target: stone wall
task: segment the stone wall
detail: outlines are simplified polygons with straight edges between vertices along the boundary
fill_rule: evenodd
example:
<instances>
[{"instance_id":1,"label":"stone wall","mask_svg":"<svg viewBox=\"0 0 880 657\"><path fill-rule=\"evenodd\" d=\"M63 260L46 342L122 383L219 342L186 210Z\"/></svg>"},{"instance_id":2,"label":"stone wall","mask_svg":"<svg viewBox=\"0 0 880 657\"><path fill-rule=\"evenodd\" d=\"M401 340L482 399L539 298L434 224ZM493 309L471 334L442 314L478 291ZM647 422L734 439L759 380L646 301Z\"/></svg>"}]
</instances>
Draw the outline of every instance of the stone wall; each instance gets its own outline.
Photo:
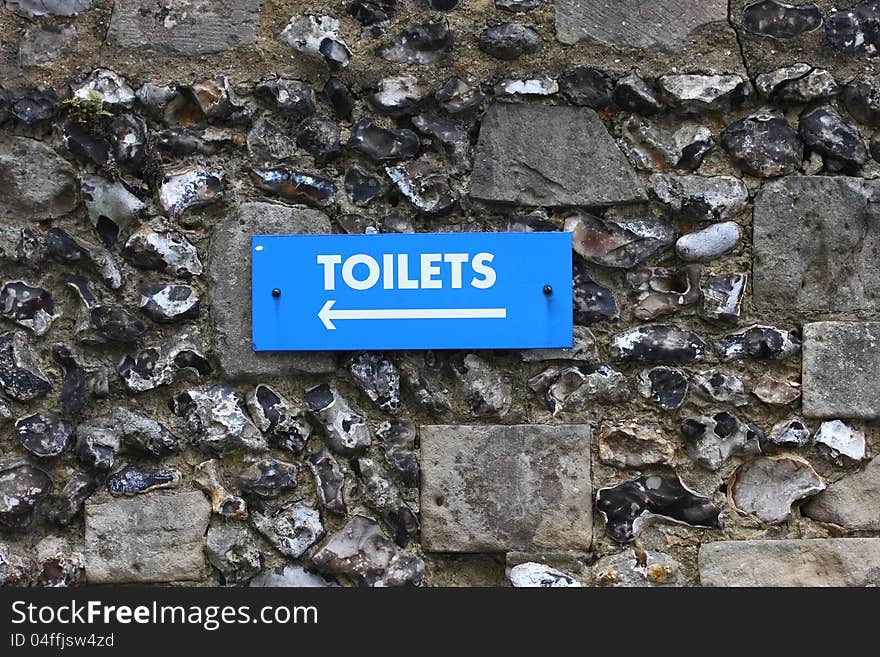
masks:
<instances>
[{"instance_id":1,"label":"stone wall","mask_svg":"<svg viewBox=\"0 0 880 657\"><path fill-rule=\"evenodd\" d=\"M0 11L0 563L0 584L50 586L95 583L458 585L875 585L880 583L880 393L878 228L880 79L876 72L880 2L708 0L340 0L321 2L238 0L6 0ZM255 354L250 345L248 238L254 233L429 232L569 230L573 237L575 348L527 352L309 353Z\"/></svg>"}]
</instances>

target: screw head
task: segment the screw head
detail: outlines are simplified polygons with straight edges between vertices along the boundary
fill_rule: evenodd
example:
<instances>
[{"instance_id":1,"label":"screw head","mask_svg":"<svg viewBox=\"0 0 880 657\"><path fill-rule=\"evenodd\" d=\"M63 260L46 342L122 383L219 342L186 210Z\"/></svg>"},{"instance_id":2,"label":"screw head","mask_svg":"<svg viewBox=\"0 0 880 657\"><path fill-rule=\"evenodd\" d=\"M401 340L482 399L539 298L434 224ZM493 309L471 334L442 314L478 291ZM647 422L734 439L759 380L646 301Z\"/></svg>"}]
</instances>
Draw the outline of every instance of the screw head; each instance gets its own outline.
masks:
<instances>
[{"instance_id":1,"label":"screw head","mask_svg":"<svg viewBox=\"0 0 880 657\"><path fill-rule=\"evenodd\" d=\"M281 296L281 290L278 288L274 288L271 293L273 297L277 298Z\"/></svg>"},{"instance_id":2,"label":"screw head","mask_svg":"<svg viewBox=\"0 0 880 657\"><path fill-rule=\"evenodd\" d=\"M553 293L553 289L551 285L545 285L543 288L543 294L546 296L551 296Z\"/></svg>"}]
</instances>

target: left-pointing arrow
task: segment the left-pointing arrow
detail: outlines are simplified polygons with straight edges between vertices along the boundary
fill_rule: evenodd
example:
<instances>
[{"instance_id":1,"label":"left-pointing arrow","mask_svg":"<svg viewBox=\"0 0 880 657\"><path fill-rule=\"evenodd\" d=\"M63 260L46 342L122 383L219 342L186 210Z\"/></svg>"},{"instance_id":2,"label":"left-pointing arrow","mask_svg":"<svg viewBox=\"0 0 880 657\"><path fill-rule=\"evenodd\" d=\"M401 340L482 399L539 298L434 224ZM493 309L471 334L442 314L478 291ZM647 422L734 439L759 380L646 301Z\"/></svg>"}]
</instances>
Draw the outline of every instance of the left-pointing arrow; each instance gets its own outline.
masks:
<instances>
[{"instance_id":1,"label":"left-pointing arrow","mask_svg":"<svg viewBox=\"0 0 880 657\"><path fill-rule=\"evenodd\" d=\"M367 320L400 319L503 319L507 317L507 308L445 308L423 309L333 309L336 300L328 300L320 310L318 316L327 330L336 330L332 320Z\"/></svg>"}]
</instances>

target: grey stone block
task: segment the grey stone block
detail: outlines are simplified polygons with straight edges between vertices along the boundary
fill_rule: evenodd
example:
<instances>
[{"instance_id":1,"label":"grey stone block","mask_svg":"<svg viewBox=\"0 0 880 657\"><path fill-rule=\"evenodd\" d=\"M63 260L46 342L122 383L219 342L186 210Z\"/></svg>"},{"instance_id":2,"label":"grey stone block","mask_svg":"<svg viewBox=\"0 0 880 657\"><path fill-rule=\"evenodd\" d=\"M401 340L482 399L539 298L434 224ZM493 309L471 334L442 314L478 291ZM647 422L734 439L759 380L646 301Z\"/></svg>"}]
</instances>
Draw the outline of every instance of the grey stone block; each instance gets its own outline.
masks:
<instances>
[{"instance_id":1,"label":"grey stone block","mask_svg":"<svg viewBox=\"0 0 880 657\"><path fill-rule=\"evenodd\" d=\"M186 55L197 55L218 52L255 42L260 21L260 0L212 0L208 2L163 3L152 0L116 0L107 34L108 41L122 47L136 49L143 48Z\"/></svg>"},{"instance_id":2,"label":"grey stone block","mask_svg":"<svg viewBox=\"0 0 880 657\"><path fill-rule=\"evenodd\" d=\"M595 112L587 107L548 106L527 104L495 104L488 109L481 124L470 194L473 198L529 205L552 206L582 205L587 206L602 206L645 199L645 193L641 182Z\"/></svg>"},{"instance_id":3,"label":"grey stone block","mask_svg":"<svg viewBox=\"0 0 880 657\"><path fill-rule=\"evenodd\" d=\"M802 506L802 514L815 520L836 524L850 530L863 531L880 531L880 457L875 457L861 471L848 475L833 483L823 492Z\"/></svg>"},{"instance_id":4,"label":"grey stone block","mask_svg":"<svg viewBox=\"0 0 880 657\"><path fill-rule=\"evenodd\" d=\"M699 568L701 585L711 587L785 587L818 586L829 587L880 586L880 538L846 538L842 539L763 540L722 541L702 544L699 554Z\"/></svg>"},{"instance_id":5,"label":"grey stone block","mask_svg":"<svg viewBox=\"0 0 880 657\"><path fill-rule=\"evenodd\" d=\"M592 539L592 500L590 450L591 431L589 425L437 426L420 427L422 477L421 496L422 546L429 551L452 552L490 552L588 549Z\"/></svg>"},{"instance_id":6,"label":"grey stone block","mask_svg":"<svg viewBox=\"0 0 880 657\"><path fill-rule=\"evenodd\" d=\"M73 167L53 150L39 141L28 138L4 135L0 137L0 218L4 223L10 220L42 221L59 217L69 213L77 206L79 199L79 189L76 172Z\"/></svg>"},{"instance_id":7,"label":"grey stone block","mask_svg":"<svg viewBox=\"0 0 880 657\"><path fill-rule=\"evenodd\" d=\"M555 0L557 39L564 44L573 44L585 39L612 46L627 48L657 48L669 50L680 50L687 46L693 31L708 24L727 22L728 0L655 0L648 2L636 0Z\"/></svg>"},{"instance_id":8,"label":"grey stone block","mask_svg":"<svg viewBox=\"0 0 880 657\"><path fill-rule=\"evenodd\" d=\"M225 375L231 379L251 379L263 376L280 376L296 372L327 373L335 371L336 360L329 352L255 352L252 347L251 302L251 236L259 234L331 233L329 218L319 211L304 207L257 202L242 204L229 219L215 228L211 238L209 276L211 285L209 291L212 332L212 345Z\"/></svg>"},{"instance_id":9,"label":"grey stone block","mask_svg":"<svg viewBox=\"0 0 880 657\"><path fill-rule=\"evenodd\" d=\"M762 310L794 310L802 312L877 310L880 292L880 269L876 265L876 254L880 248L880 218L876 201L880 199L880 186L877 182L842 176L827 177L791 176L764 185L755 198L753 225L754 244L753 285L755 304Z\"/></svg>"},{"instance_id":10,"label":"grey stone block","mask_svg":"<svg viewBox=\"0 0 880 657\"><path fill-rule=\"evenodd\" d=\"M802 405L804 414L808 417L844 419L848 418L873 419L880 417L880 337L880 322L816 322L804 325L803 339L802 388Z\"/></svg>"},{"instance_id":11,"label":"grey stone block","mask_svg":"<svg viewBox=\"0 0 880 657\"><path fill-rule=\"evenodd\" d=\"M112 498L105 501L90 500L85 503L85 569L88 582L94 584L138 583L157 583L179 581L197 581L205 578L204 542L212 507L201 492L176 492L139 495L131 498Z\"/></svg>"}]
</instances>

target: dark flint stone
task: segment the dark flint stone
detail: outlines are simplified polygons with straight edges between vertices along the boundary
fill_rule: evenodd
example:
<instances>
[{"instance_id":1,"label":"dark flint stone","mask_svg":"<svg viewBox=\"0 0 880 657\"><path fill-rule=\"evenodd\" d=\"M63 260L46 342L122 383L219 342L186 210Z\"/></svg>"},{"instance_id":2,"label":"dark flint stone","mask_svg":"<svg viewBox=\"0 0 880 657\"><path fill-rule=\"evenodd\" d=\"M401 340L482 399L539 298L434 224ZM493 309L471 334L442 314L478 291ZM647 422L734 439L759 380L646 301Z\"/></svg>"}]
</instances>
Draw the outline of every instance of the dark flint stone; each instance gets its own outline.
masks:
<instances>
[{"instance_id":1,"label":"dark flint stone","mask_svg":"<svg viewBox=\"0 0 880 657\"><path fill-rule=\"evenodd\" d=\"M170 323L198 318L200 311L200 301L194 289L190 285L177 284L147 283L141 289L140 309L152 320L161 323Z\"/></svg>"},{"instance_id":2,"label":"dark flint stone","mask_svg":"<svg viewBox=\"0 0 880 657\"><path fill-rule=\"evenodd\" d=\"M331 107L337 119L346 119L350 118L354 105L354 100L349 90L343 82L335 78L330 78L324 86L323 93Z\"/></svg>"},{"instance_id":3,"label":"dark flint stone","mask_svg":"<svg viewBox=\"0 0 880 657\"><path fill-rule=\"evenodd\" d=\"M460 4L460 0L428 0L428 3L431 8L438 11L452 11Z\"/></svg>"},{"instance_id":4,"label":"dark flint stone","mask_svg":"<svg viewBox=\"0 0 880 657\"><path fill-rule=\"evenodd\" d=\"M371 352L361 352L352 359L350 369L354 381L381 410L395 415L400 409L401 404L400 391L400 378L396 368L391 361L379 354Z\"/></svg>"},{"instance_id":5,"label":"dark flint stone","mask_svg":"<svg viewBox=\"0 0 880 657\"><path fill-rule=\"evenodd\" d=\"M802 167L803 157L803 144L797 133L781 115L758 113L738 120L726 127L721 134L720 140L723 147L734 162L748 173L761 177L774 177L797 172Z\"/></svg>"},{"instance_id":6,"label":"dark flint stone","mask_svg":"<svg viewBox=\"0 0 880 657\"><path fill-rule=\"evenodd\" d=\"M409 115L415 112L429 96L428 87L414 76L407 75L381 79L376 86L377 90L366 96L367 105L377 113L397 117Z\"/></svg>"},{"instance_id":7,"label":"dark flint stone","mask_svg":"<svg viewBox=\"0 0 880 657\"><path fill-rule=\"evenodd\" d=\"M347 13L357 19L362 25L367 26L382 22L391 18L394 14L398 0L353 0L346 5Z\"/></svg>"},{"instance_id":8,"label":"dark flint stone","mask_svg":"<svg viewBox=\"0 0 880 657\"><path fill-rule=\"evenodd\" d=\"M164 271L170 274L186 278L201 274L203 268L195 246L182 234L169 230L158 230L145 226L134 232L128 239L122 252L123 256L135 266L143 269Z\"/></svg>"},{"instance_id":9,"label":"dark flint stone","mask_svg":"<svg viewBox=\"0 0 880 657\"><path fill-rule=\"evenodd\" d=\"M209 362L186 338L178 343L166 343L159 346L148 346L132 354L126 354L116 368L128 392L143 392L184 379L188 380L210 374L213 369Z\"/></svg>"},{"instance_id":10,"label":"dark flint stone","mask_svg":"<svg viewBox=\"0 0 880 657\"><path fill-rule=\"evenodd\" d=\"M880 0L865 0L850 8L831 13L827 18L825 26L826 37L832 46L845 53L860 55L877 56L880 45Z\"/></svg>"},{"instance_id":11,"label":"dark flint stone","mask_svg":"<svg viewBox=\"0 0 880 657\"><path fill-rule=\"evenodd\" d=\"M195 103L204 118L209 122L224 122L245 123L249 121L249 108L237 98L233 92L228 78L222 75L218 75L213 78L202 80L180 89L181 94Z\"/></svg>"},{"instance_id":12,"label":"dark flint stone","mask_svg":"<svg viewBox=\"0 0 880 657\"><path fill-rule=\"evenodd\" d=\"M53 118L58 110L59 100L56 92L50 88L38 88L27 93L13 102L11 108L12 115L20 121L28 125L43 121L47 121Z\"/></svg>"},{"instance_id":13,"label":"dark flint stone","mask_svg":"<svg viewBox=\"0 0 880 657\"><path fill-rule=\"evenodd\" d=\"M808 3L795 6L772 0L764 0L749 5L744 8L742 18L742 24L744 29L749 32L778 39L792 39L817 29L822 25L822 12L815 4Z\"/></svg>"},{"instance_id":14,"label":"dark flint stone","mask_svg":"<svg viewBox=\"0 0 880 657\"><path fill-rule=\"evenodd\" d=\"M479 107L485 98L478 85L472 85L462 78L452 76L435 93L435 100L440 107L450 114L458 114Z\"/></svg>"},{"instance_id":15,"label":"dark flint stone","mask_svg":"<svg viewBox=\"0 0 880 657\"><path fill-rule=\"evenodd\" d=\"M876 130L872 135L870 140L869 147L870 153L872 157L876 162L880 162L880 130Z\"/></svg>"},{"instance_id":16,"label":"dark flint stone","mask_svg":"<svg viewBox=\"0 0 880 657\"><path fill-rule=\"evenodd\" d=\"M384 180L377 176L372 175L357 165L353 165L345 172L344 183L345 188L350 200L356 205L366 205L384 196L387 190L387 186Z\"/></svg>"},{"instance_id":17,"label":"dark flint stone","mask_svg":"<svg viewBox=\"0 0 880 657\"><path fill-rule=\"evenodd\" d=\"M245 137L243 133L223 128L201 125L196 125L179 128L173 128L165 130L159 133L156 140L156 146L175 155L183 156L197 153L205 155L214 155L223 151L239 147L245 144Z\"/></svg>"},{"instance_id":18,"label":"dark flint stone","mask_svg":"<svg viewBox=\"0 0 880 657\"><path fill-rule=\"evenodd\" d=\"M675 227L660 218L631 219L607 217L603 220L588 214L579 214L565 220L565 230L572 233L573 248L575 252L586 260L606 267L623 268L630 268L646 260L655 254L673 244L676 236Z\"/></svg>"},{"instance_id":19,"label":"dark flint stone","mask_svg":"<svg viewBox=\"0 0 880 657\"><path fill-rule=\"evenodd\" d=\"M263 498L276 498L285 491L295 488L297 484L297 469L295 465L272 459L265 459L249 465L240 471L237 477L237 484L242 493Z\"/></svg>"},{"instance_id":20,"label":"dark flint stone","mask_svg":"<svg viewBox=\"0 0 880 657\"><path fill-rule=\"evenodd\" d=\"M87 128L68 117L61 125L61 133L64 144L70 153L79 160L101 167L105 166L109 160L109 145L104 139L89 132Z\"/></svg>"},{"instance_id":21,"label":"dark flint stone","mask_svg":"<svg viewBox=\"0 0 880 657\"><path fill-rule=\"evenodd\" d=\"M318 49L331 71L338 71L345 67L349 64L351 57L351 53L347 46L342 42L329 36L322 39Z\"/></svg>"},{"instance_id":22,"label":"dark flint stone","mask_svg":"<svg viewBox=\"0 0 880 657\"><path fill-rule=\"evenodd\" d=\"M65 450L73 438L74 432L73 427L69 424L59 415L51 411L41 411L18 419L15 423L15 429L23 446L29 451L39 457L50 457L59 455Z\"/></svg>"},{"instance_id":23,"label":"dark flint stone","mask_svg":"<svg viewBox=\"0 0 880 657\"><path fill-rule=\"evenodd\" d=\"M466 172L470 167L470 141L466 129L454 122L437 116L433 114L419 114L412 118L413 126L422 134L431 138L442 149L450 175L458 175Z\"/></svg>"},{"instance_id":24,"label":"dark flint stone","mask_svg":"<svg viewBox=\"0 0 880 657\"><path fill-rule=\"evenodd\" d=\"M420 213L430 215L439 215L450 211L457 202L457 196L450 186L450 179L445 173L444 169L425 159L421 159L394 166L386 167L386 172L401 193Z\"/></svg>"},{"instance_id":25,"label":"dark flint stone","mask_svg":"<svg viewBox=\"0 0 880 657\"><path fill-rule=\"evenodd\" d=\"M741 312L741 304L746 288L747 274L741 273L735 273L724 276L709 276L701 286L704 301L702 312L703 317L709 321L725 326L735 325L739 320Z\"/></svg>"},{"instance_id":26,"label":"dark flint stone","mask_svg":"<svg viewBox=\"0 0 880 657\"><path fill-rule=\"evenodd\" d=\"M330 512L341 515L346 514L346 507L343 497L344 476L336 460L325 447L320 450L304 458L314 476L318 498L321 505Z\"/></svg>"},{"instance_id":27,"label":"dark flint stone","mask_svg":"<svg viewBox=\"0 0 880 657\"><path fill-rule=\"evenodd\" d=\"M303 451L312 429L305 416L304 410L293 406L289 401L267 385L259 384L247 400L248 408L252 418L259 429L268 435L270 443L299 455Z\"/></svg>"},{"instance_id":28,"label":"dark flint stone","mask_svg":"<svg viewBox=\"0 0 880 657\"><path fill-rule=\"evenodd\" d=\"M801 115L799 125L799 133L806 147L826 159L826 167L835 170L840 169L853 172L861 168L867 159L867 153L858 130L848 124L836 110L829 106L822 106Z\"/></svg>"},{"instance_id":29,"label":"dark flint stone","mask_svg":"<svg viewBox=\"0 0 880 657\"><path fill-rule=\"evenodd\" d=\"M400 64L433 64L449 58L453 45L452 33L445 17L438 15L423 23L409 26L385 45L378 49L378 55L387 61Z\"/></svg>"},{"instance_id":30,"label":"dark flint stone","mask_svg":"<svg viewBox=\"0 0 880 657\"><path fill-rule=\"evenodd\" d=\"M875 127L880 126L880 76L873 76L866 74L862 74L851 80L843 89L842 97L848 113L859 122Z\"/></svg>"},{"instance_id":31,"label":"dark flint stone","mask_svg":"<svg viewBox=\"0 0 880 657\"><path fill-rule=\"evenodd\" d=\"M784 104L806 104L817 100L831 98L839 93L840 89L832 74L827 70L813 67L808 64L797 63L757 76L755 80L755 86L762 95L776 102Z\"/></svg>"},{"instance_id":32,"label":"dark flint stone","mask_svg":"<svg viewBox=\"0 0 880 657\"><path fill-rule=\"evenodd\" d=\"M10 93L1 87L0 88L0 125L4 124L12 115L13 98Z\"/></svg>"},{"instance_id":33,"label":"dark flint stone","mask_svg":"<svg viewBox=\"0 0 880 657\"><path fill-rule=\"evenodd\" d=\"M615 105L622 110L635 113L644 116L649 116L661 112L664 108L663 100L655 88L649 84L636 73L632 72L626 76L618 80L613 89L612 98Z\"/></svg>"},{"instance_id":34,"label":"dark flint stone","mask_svg":"<svg viewBox=\"0 0 880 657\"><path fill-rule=\"evenodd\" d=\"M575 324L588 326L601 321L618 319L620 312L612 290L595 282L583 260L575 255L573 259L573 315Z\"/></svg>"},{"instance_id":35,"label":"dark flint stone","mask_svg":"<svg viewBox=\"0 0 880 657\"><path fill-rule=\"evenodd\" d=\"M299 129L296 139L296 144L310 154L318 166L323 166L340 155L342 151L340 143L340 134L339 127L333 122L317 118L312 118L303 122Z\"/></svg>"},{"instance_id":36,"label":"dark flint stone","mask_svg":"<svg viewBox=\"0 0 880 657\"><path fill-rule=\"evenodd\" d=\"M142 174L148 161L149 141L148 127L143 118L135 114L125 114L114 117L110 124L110 140L112 147L114 159L125 171L136 174Z\"/></svg>"},{"instance_id":37,"label":"dark flint stone","mask_svg":"<svg viewBox=\"0 0 880 657\"><path fill-rule=\"evenodd\" d=\"M0 260L17 264L36 270L43 261L47 250L45 240L35 231L30 228L10 224L5 226L0 226Z\"/></svg>"},{"instance_id":38,"label":"dark flint stone","mask_svg":"<svg viewBox=\"0 0 880 657\"><path fill-rule=\"evenodd\" d=\"M147 469L132 465L127 465L107 478L106 485L108 492L114 495L133 495L145 493L153 490L176 487L180 479L180 473L174 470L166 469Z\"/></svg>"},{"instance_id":39,"label":"dark flint stone","mask_svg":"<svg viewBox=\"0 0 880 657\"><path fill-rule=\"evenodd\" d=\"M254 185L265 192L298 202L302 202L313 206L322 207L329 205L335 198L337 191L335 184L330 180L284 167L266 168L252 168L249 172L250 179Z\"/></svg>"},{"instance_id":40,"label":"dark flint stone","mask_svg":"<svg viewBox=\"0 0 880 657\"><path fill-rule=\"evenodd\" d=\"M373 218L358 214L350 213L336 216L336 221L345 233L350 234L374 234L380 232L379 222Z\"/></svg>"},{"instance_id":41,"label":"dark flint stone","mask_svg":"<svg viewBox=\"0 0 880 657\"><path fill-rule=\"evenodd\" d=\"M37 505L50 494L52 487L52 478L40 468L27 463L23 463L0 470L0 530L18 530L27 529L33 521Z\"/></svg>"},{"instance_id":42,"label":"dark flint stone","mask_svg":"<svg viewBox=\"0 0 880 657\"><path fill-rule=\"evenodd\" d=\"M734 455L755 454L761 453L761 443L765 438L763 433L752 421L744 421L730 413L723 411L713 415L687 418L681 425L681 431L684 437L686 448L691 459L698 464L712 471L720 469L727 459Z\"/></svg>"},{"instance_id":43,"label":"dark flint stone","mask_svg":"<svg viewBox=\"0 0 880 657\"><path fill-rule=\"evenodd\" d=\"M376 586L387 587L419 584L424 574L424 562L419 558L402 554L394 543L387 537L374 519L361 515L354 515L347 524L329 538L325 543L312 557L312 563L323 572L347 577L359 586Z\"/></svg>"},{"instance_id":44,"label":"dark flint stone","mask_svg":"<svg viewBox=\"0 0 880 657\"><path fill-rule=\"evenodd\" d=\"M542 216L530 215L514 215L509 218L507 228L507 232L557 232L561 229L551 221Z\"/></svg>"},{"instance_id":45,"label":"dark flint stone","mask_svg":"<svg viewBox=\"0 0 880 657\"><path fill-rule=\"evenodd\" d=\"M55 307L50 293L43 288L30 286L21 281L12 281L4 284L0 290L0 316L17 324L33 331L36 336L45 335L55 317Z\"/></svg>"},{"instance_id":46,"label":"dark flint stone","mask_svg":"<svg viewBox=\"0 0 880 657\"><path fill-rule=\"evenodd\" d=\"M514 23L504 23L486 29L480 34L479 41L480 50L498 59L505 60L513 60L525 55L537 52L543 45L543 40L533 29Z\"/></svg>"},{"instance_id":47,"label":"dark flint stone","mask_svg":"<svg viewBox=\"0 0 880 657\"><path fill-rule=\"evenodd\" d=\"M631 395L628 379L624 374L605 364L597 365L563 366L550 367L527 381L529 388L536 393L544 407L555 415L564 410L570 411L584 410L596 403L605 404L615 404L622 403L630 399Z\"/></svg>"},{"instance_id":48,"label":"dark flint stone","mask_svg":"<svg viewBox=\"0 0 880 657\"><path fill-rule=\"evenodd\" d=\"M172 412L179 417L184 418L193 442L199 447L221 455L229 451L247 451L261 453L267 451L268 445L262 434L242 408L240 394L231 386L224 383L212 383L189 389L170 399L168 405Z\"/></svg>"},{"instance_id":49,"label":"dark flint stone","mask_svg":"<svg viewBox=\"0 0 880 657\"><path fill-rule=\"evenodd\" d=\"M681 371L667 367L656 367L641 373L640 378L640 390L643 395L662 410L675 410L683 405L688 390L688 381Z\"/></svg>"},{"instance_id":50,"label":"dark flint stone","mask_svg":"<svg viewBox=\"0 0 880 657\"><path fill-rule=\"evenodd\" d=\"M363 457L353 461L352 465L361 483L365 503L381 515L386 524L394 530L394 541L401 547L406 547L410 540L419 533L419 522L415 514L404 500L400 492L392 482L380 464L370 458Z\"/></svg>"},{"instance_id":51,"label":"dark flint stone","mask_svg":"<svg viewBox=\"0 0 880 657\"><path fill-rule=\"evenodd\" d=\"M297 153L297 149L294 137L290 134L290 128L281 122L277 122L266 116L261 116L255 121L253 126L246 136L246 144L251 157L258 161L265 162L280 160L288 160L294 158Z\"/></svg>"},{"instance_id":52,"label":"dark flint stone","mask_svg":"<svg viewBox=\"0 0 880 657\"><path fill-rule=\"evenodd\" d=\"M111 342L128 343L136 343L146 334L147 328L145 323L128 311L120 306L112 305L97 305L89 310L90 326L97 336Z\"/></svg>"},{"instance_id":53,"label":"dark flint stone","mask_svg":"<svg viewBox=\"0 0 880 657\"><path fill-rule=\"evenodd\" d=\"M522 13L531 11L539 7L543 0L494 0L495 7L501 9L516 13Z\"/></svg>"},{"instance_id":54,"label":"dark flint stone","mask_svg":"<svg viewBox=\"0 0 880 657\"><path fill-rule=\"evenodd\" d=\"M30 347L24 333L20 331L8 331L0 335L0 386L8 396L19 401L29 401L46 394L51 387L50 382L40 369L35 356Z\"/></svg>"},{"instance_id":55,"label":"dark flint stone","mask_svg":"<svg viewBox=\"0 0 880 657\"><path fill-rule=\"evenodd\" d=\"M412 422L395 419L383 423L377 430L377 436L383 449L386 461L397 474L406 487L417 487L420 479L420 469L418 459L415 451L416 433L416 427Z\"/></svg>"},{"instance_id":56,"label":"dark flint stone","mask_svg":"<svg viewBox=\"0 0 880 657\"><path fill-rule=\"evenodd\" d=\"M438 358L436 352L428 351L423 354L419 353L404 353L398 360L398 366L401 374L402 380L418 403L426 412L439 417L447 417L451 410L451 403L448 396L446 386L442 380L442 360Z\"/></svg>"},{"instance_id":57,"label":"dark flint stone","mask_svg":"<svg viewBox=\"0 0 880 657\"><path fill-rule=\"evenodd\" d=\"M419 137L409 129L389 130L379 125L371 118L361 118L354 124L348 145L351 149L363 154L372 159L378 161L397 160L413 158L418 152L420 144Z\"/></svg>"},{"instance_id":58,"label":"dark flint stone","mask_svg":"<svg viewBox=\"0 0 880 657\"><path fill-rule=\"evenodd\" d=\"M365 417L353 409L335 388L325 383L313 387L305 391L304 399L311 413L323 424L325 431L325 443L335 452L348 456L361 452L371 444L371 434Z\"/></svg>"},{"instance_id":59,"label":"dark flint stone","mask_svg":"<svg viewBox=\"0 0 880 657\"><path fill-rule=\"evenodd\" d=\"M723 360L749 357L761 360L782 360L800 350L800 341L791 332L768 326L754 325L736 333L729 334L718 340L716 344Z\"/></svg>"},{"instance_id":60,"label":"dark flint stone","mask_svg":"<svg viewBox=\"0 0 880 657\"><path fill-rule=\"evenodd\" d=\"M94 398L106 398L109 394L109 387L107 371L103 366L88 366L81 362L81 357L65 345L55 344L52 350L53 359L62 367L63 376L60 400L62 411L66 414L76 415L83 410L89 399Z\"/></svg>"},{"instance_id":61,"label":"dark flint stone","mask_svg":"<svg viewBox=\"0 0 880 657\"><path fill-rule=\"evenodd\" d=\"M610 356L612 360L626 362L691 363L702 359L705 353L705 342L694 332L672 325L653 324L634 327L612 336Z\"/></svg>"},{"instance_id":62,"label":"dark flint stone","mask_svg":"<svg viewBox=\"0 0 880 657\"><path fill-rule=\"evenodd\" d=\"M51 513L52 518L56 524L63 527L68 525L81 511L85 502L98 488L98 482L88 473L77 472L65 484Z\"/></svg>"},{"instance_id":63,"label":"dark flint stone","mask_svg":"<svg viewBox=\"0 0 880 657\"><path fill-rule=\"evenodd\" d=\"M82 422L76 428L77 437L76 452L79 461L100 470L109 470L113 465L117 449L122 445L136 455L157 458L162 458L179 451L178 439L164 426L139 411L124 407L116 407L108 413Z\"/></svg>"},{"instance_id":64,"label":"dark flint stone","mask_svg":"<svg viewBox=\"0 0 880 657\"><path fill-rule=\"evenodd\" d=\"M560 91L564 98L574 105L590 107L594 109L603 109L611 103L613 88L612 82L608 75L601 71L590 67L580 66L560 76L557 80Z\"/></svg>"},{"instance_id":65,"label":"dark flint stone","mask_svg":"<svg viewBox=\"0 0 880 657\"><path fill-rule=\"evenodd\" d=\"M651 515L696 527L722 529L721 510L707 498L688 489L678 477L644 476L607 488L600 489L597 495L597 509L604 515L607 535L618 543L628 543L634 541L641 529L644 521Z\"/></svg>"},{"instance_id":66,"label":"dark flint stone","mask_svg":"<svg viewBox=\"0 0 880 657\"><path fill-rule=\"evenodd\" d=\"M286 116L296 123L315 113L314 96L312 89L307 83L298 80L281 78L262 81L256 84L254 91L257 96L268 99Z\"/></svg>"}]
</instances>

